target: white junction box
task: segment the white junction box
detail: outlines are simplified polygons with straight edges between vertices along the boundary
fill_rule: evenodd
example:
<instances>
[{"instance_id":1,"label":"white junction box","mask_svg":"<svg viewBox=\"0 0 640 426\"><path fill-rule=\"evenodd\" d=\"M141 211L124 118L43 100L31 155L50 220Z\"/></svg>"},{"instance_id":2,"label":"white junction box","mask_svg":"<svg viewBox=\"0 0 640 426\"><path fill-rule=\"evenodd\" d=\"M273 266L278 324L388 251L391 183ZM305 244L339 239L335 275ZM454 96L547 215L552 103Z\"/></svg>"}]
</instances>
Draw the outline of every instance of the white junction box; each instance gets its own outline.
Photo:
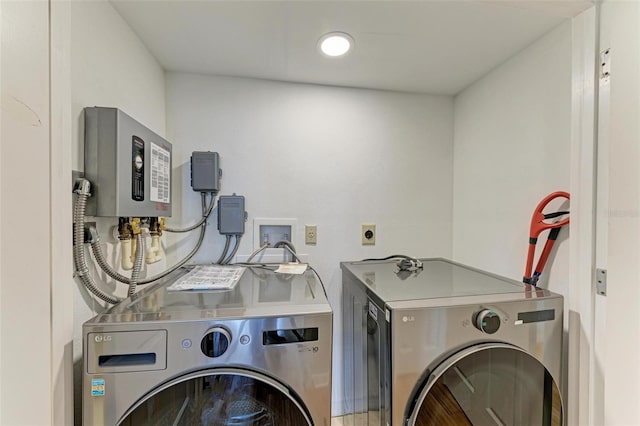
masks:
<instances>
[{"instance_id":1,"label":"white junction box","mask_svg":"<svg viewBox=\"0 0 640 426\"><path fill-rule=\"evenodd\" d=\"M274 263L278 263L291 261L292 257L288 250L284 248L272 248L276 243L283 240L290 241L296 249L297 255L302 262L308 262L308 255L299 253L303 242L300 237L298 232L297 219L293 218L253 218L253 247L255 251L268 242L271 246L265 249L253 259L253 262ZM237 255L237 261L244 261L249 257L244 255Z\"/></svg>"}]
</instances>

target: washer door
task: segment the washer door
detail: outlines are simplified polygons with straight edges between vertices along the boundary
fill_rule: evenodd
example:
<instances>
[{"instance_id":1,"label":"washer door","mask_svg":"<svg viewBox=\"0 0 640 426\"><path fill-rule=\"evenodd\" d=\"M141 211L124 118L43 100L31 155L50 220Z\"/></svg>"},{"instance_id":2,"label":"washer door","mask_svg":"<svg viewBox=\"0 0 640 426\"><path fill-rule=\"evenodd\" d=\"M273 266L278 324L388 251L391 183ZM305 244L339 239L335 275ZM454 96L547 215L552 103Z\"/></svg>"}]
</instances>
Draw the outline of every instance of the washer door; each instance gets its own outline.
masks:
<instances>
[{"instance_id":1,"label":"washer door","mask_svg":"<svg viewBox=\"0 0 640 426\"><path fill-rule=\"evenodd\" d=\"M153 390L132 407L118 424L127 426L156 425L178 426L182 425L249 426L291 426L312 425L308 415L295 396L282 384L261 374L245 370L226 368L228 369L213 369L195 372L175 379Z\"/></svg>"},{"instance_id":2,"label":"washer door","mask_svg":"<svg viewBox=\"0 0 640 426\"><path fill-rule=\"evenodd\" d=\"M559 388L551 375L537 359L516 347L504 344L483 344L468 348L454 355L439 365L432 373L416 399L414 405L408 415L408 424L413 426L442 425L472 425L476 426L489 425L562 425L563 415Z\"/></svg>"}]
</instances>

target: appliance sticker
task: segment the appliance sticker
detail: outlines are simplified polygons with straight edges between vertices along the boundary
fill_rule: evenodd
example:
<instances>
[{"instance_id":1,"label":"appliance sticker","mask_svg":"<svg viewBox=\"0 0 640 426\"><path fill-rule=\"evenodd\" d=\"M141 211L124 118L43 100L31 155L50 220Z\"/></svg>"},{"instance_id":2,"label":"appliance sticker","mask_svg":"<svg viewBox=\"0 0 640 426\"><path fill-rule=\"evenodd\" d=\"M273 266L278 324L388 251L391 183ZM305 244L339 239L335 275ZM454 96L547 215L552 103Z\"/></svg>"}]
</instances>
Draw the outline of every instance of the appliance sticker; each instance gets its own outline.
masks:
<instances>
[{"instance_id":1,"label":"appliance sticker","mask_svg":"<svg viewBox=\"0 0 640 426\"><path fill-rule=\"evenodd\" d=\"M92 379L91 386L91 396L104 396L105 394L105 380L103 379Z\"/></svg>"},{"instance_id":2,"label":"appliance sticker","mask_svg":"<svg viewBox=\"0 0 640 426\"><path fill-rule=\"evenodd\" d=\"M170 155L171 155L169 151L150 141L151 155L150 186L151 191L150 200L155 202L166 203L170 203L170 178L171 172Z\"/></svg>"},{"instance_id":3,"label":"appliance sticker","mask_svg":"<svg viewBox=\"0 0 640 426\"><path fill-rule=\"evenodd\" d=\"M373 303L369 303L368 310L370 316L376 320L377 320L377 308Z\"/></svg>"}]
</instances>

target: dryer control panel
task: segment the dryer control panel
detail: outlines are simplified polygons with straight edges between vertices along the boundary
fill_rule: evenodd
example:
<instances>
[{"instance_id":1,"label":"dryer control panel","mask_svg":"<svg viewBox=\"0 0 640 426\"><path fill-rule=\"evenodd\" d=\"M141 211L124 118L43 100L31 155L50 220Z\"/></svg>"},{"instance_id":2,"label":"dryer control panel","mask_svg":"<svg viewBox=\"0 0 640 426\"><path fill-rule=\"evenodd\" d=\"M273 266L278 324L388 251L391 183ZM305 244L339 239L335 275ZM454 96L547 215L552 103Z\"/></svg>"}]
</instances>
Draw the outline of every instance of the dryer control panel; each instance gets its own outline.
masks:
<instances>
[{"instance_id":1,"label":"dryer control panel","mask_svg":"<svg viewBox=\"0 0 640 426\"><path fill-rule=\"evenodd\" d=\"M474 324L478 329L484 333L489 334L493 334L497 332L500 327L501 320L499 315L491 309L483 309L474 315Z\"/></svg>"}]
</instances>

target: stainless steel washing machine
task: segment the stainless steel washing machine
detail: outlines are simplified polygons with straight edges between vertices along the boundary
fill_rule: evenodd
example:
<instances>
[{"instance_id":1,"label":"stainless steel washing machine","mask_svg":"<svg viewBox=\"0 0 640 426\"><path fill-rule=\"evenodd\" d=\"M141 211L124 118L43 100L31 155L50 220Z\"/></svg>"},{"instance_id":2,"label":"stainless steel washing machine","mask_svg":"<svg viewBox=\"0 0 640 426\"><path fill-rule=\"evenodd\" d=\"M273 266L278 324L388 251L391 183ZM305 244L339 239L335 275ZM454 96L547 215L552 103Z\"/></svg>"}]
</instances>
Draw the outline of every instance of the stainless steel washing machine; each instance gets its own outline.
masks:
<instances>
[{"instance_id":1,"label":"stainless steel washing machine","mask_svg":"<svg viewBox=\"0 0 640 426\"><path fill-rule=\"evenodd\" d=\"M394 260L341 263L343 278L343 299L345 410L351 425L527 425L561 425L564 419L560 386L563 324L563 299L560 295L442 259L425 259L422 269L399 268Z\"/></svg>"},{"instance_id":2,"label":"stainless steel washing machine","mask_svg":"<svg viewBox=\"0 0 640 426\"><path fill-rule=\"evenodd\" d=\"M309 270L302 275L277 274L267 269L247 268L233 290L174 292L166 289L187 270L180 270L164 282L143 291L84 324L83 425L240 425L271 426L329 425L331 412L332 314L323 286L314 273Z\"/></svg>"}]
</instances>

